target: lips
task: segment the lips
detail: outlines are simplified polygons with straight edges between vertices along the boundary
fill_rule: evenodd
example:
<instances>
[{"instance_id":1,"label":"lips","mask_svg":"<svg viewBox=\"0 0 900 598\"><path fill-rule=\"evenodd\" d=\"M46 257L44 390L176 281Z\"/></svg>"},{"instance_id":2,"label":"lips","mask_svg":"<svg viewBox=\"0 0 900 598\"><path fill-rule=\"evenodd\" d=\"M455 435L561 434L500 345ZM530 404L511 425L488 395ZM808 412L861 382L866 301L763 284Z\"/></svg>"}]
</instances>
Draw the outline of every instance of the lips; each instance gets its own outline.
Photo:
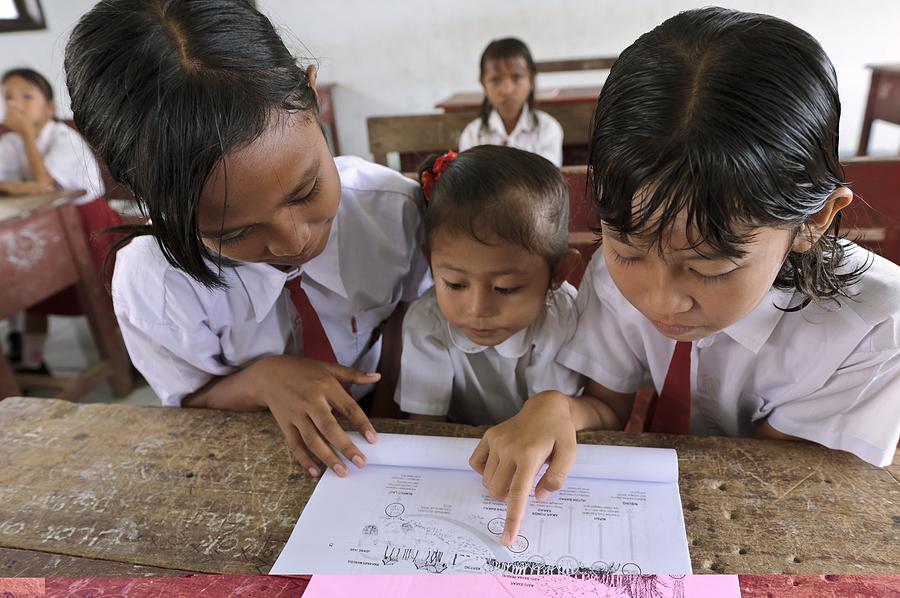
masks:
<instances>
[{"instance_id":1,"label":"lips","mask_svg":"<svg viewBox=\"0 0 900 598\"><path fill-rule=\"evenodd\" d=\"M481 338L492 336L496 333L496 329L483 329L467 328L466 331L472 336L479 337L483 337Z\"/></svg>"},{"instance_id":2,"label":"lips","mask_svg":"<svg viewBox=\"0 0 900 598\"><path fill-rule=\"evenodd\" d=\"M654 327L665 336L674 337L680 337L689 334L698 328L695 326L689 326L674 324L668 324L660 321L652 320Z\"/></svg>"}]
</instances>

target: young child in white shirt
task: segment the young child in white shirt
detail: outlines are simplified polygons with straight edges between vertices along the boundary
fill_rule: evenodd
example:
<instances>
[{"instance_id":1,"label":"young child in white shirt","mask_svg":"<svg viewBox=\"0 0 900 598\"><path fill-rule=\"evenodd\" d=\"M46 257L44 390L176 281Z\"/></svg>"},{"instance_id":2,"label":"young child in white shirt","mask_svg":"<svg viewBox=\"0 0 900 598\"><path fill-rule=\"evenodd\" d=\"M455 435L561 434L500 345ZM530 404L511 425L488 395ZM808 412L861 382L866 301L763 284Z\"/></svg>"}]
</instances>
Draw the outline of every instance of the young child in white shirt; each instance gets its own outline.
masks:
<instances>
[{"instance_id":1,"label":"young child in white shirt","mask_svg":"<svg viewBox=\"0 0 900 598\"><path fill-rule=\"evenodd\" d=\"M428 204L425 217L426 249L436 284L433 290L410 306L403 323L403 348L396 400L404 412L420 418L445 419L473 425L496 424L517 414L527 402L540 401L540 393L551 390L575 394L583 384L581 376L556 362L557 350L572 338L576 326L575 289L564 280L580 256L568 247L568 190L558 169L541 156L513 148L485 145L457 154L451 152L428 160L420 173Z\"/></svg>"},{"instance_id":2,"label":"young child in white shirt","mask_svg":"<svg viewBox=\"0 0 900 598\"><path fill-rule=\"evenodd\" d=\"M459 150L464 151L472 147L485 144L509 146L539 154L557 166L562 166L563 131L560 124L548 114L534 108L534 94L537 69L527 46L517 38L506 38L492 41L483 52L480 61L480 79L485 95L481 106L479 118L468 124L460 135Z\"/></svg>"},{"instance_id":3,"label":"young child in white shirt","mask_svg":"<svg viewBox=\"0 0 900 598\"><path fill-rule=\"evenodd\" d=\"M620 55L600 96L593 124L591 156L592 193L601 221L603 242L578 293L579 323L574 339L560 351L559 362L589 377L582 397L557 394L539 409L525 410L487 435L477 453L483 458L514 461L515 472L494 485L494 494L508 498L507 532L515 534L536 474L547 459L550 467L534 489L539 500L562 485L572 461L570 436L580 429L621 429L629 417L641 375L648 370L660 395L649 430L807 440L852 453L879 467L891 463L900 433L900 267L839 237L841 212L853 199L838 158L839 99L834 68L817 41L798 27L770 16L713 8L682 12L641 37Z\"/></svg>"},{"instance_id":4,"label":"young child in white shirt","mask_svg":"<svg viewBox=\"0 0 900 598\"><path fill-rule=\"evenodd\" d=\"M383 372L395 367L387 344L399 344L399 322L405 305L431 285L419 234L423 206L420 187L394 171L353 158L333 159L318 124L315 68L301 69L266 17L244 0L177 2L160 6L140 0L107 0L86 14L73 31L66 52L67 79L76 123L107 163L116 178L129 185L151 219L147 226L136 229L118 258L112 286L115 309L131 358L165 404L238 410L270 409L296 459L313 476L321 474L313 455L342 477L348 470L340 455L361 468L366 460L335 419L342 414L372 443L377 436L356 400L371 391L381 356ZM386 405L393 407L391 388Z\"/></svg>"},{"instance_id":5,"label":"young child in white shirt","mask_svg":"<svg viewBox=\"0 0 900 598\"><path fill-rule=\"evenodd\" d=\"M17 68L5 72L0 79L5 110L4 123L9 131L0 137L0 203L3 195L36 195L60 188L84 190L84 194L73 200L101 281L108 283L114 256L108 254L114 243L114 236L103 234L106 229L120 225L121 217L107 205L99 166L87 143L74 129L56 119L53 89L45 76L29 68ZM47 373L43 358L48 326L47 315L82 315L84 311L75 288L71 287L29 308L26 314L24 337L16 330L11 336L18 345L18 354L14 360L17 371Z\"/></svg>"}]
</instances>

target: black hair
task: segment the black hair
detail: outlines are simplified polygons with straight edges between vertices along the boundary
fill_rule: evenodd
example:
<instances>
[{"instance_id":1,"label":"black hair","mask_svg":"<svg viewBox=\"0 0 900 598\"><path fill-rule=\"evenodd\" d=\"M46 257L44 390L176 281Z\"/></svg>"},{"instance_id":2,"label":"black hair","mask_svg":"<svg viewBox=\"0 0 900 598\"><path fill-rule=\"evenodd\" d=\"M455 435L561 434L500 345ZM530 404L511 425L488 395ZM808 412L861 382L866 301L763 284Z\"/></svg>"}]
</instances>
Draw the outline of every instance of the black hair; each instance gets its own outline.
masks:
<instances>
[{"instance_id":1,"label":"black hair","mask_svg":"<svg viewBox=\"0 0 900 598\"><path fill-rule=\"evenodd\" d=\"M483 81L488 60L503 61L520 57L524 59L532 79L532 87L527 102L533 126L538 126L537 117L534 112L535 94L534 90L537 73L537 67L526 44L517 38L505 38L491 41L483 52L480 59L480 73L479 80ZM493 108L485 94L480 109L481 128L485 130L488 126L488 120Z\"/></svg>"},{"instance_id":2,"label":"black hair","mask_svg":"<svg viewBox=\"0 0 900 598\"><path fill-rule=\"evenodd\" d=\"M227 152L250 144L287 112L308 112L313 120L317 112L316 97L306 74L279 37L269 20L246 0L100 0L77 24L66 47L65 69L75 123L115 178L130 187L150 221L148 225L120 229L129 233L116 247L141 234L153 234L168 261L208 287L221 287L222 256L212 256L200 239L196 213L202 186ZM220 272L212 271L206 260L218 262Z\"/></svg>"},{"instance_id":3,"label":"black hair","mask_svg":"<svg viewBox=\"0 0 900 598\"><path fill-rule=\"evenodd\" d=\"M28 68L17 68L6 71L0 79L0 84L5 84L7 80L13 77L18 77L37 87L48 102L54 102L54 96L52 87L47 79L35 70Z\"/></svg>"},{"instance_id":4,"label":"black hair","mask_svg":"<svg viewBox=\"0 0 900 598\"><path fill-rule=\"evenodd\" d=\"M486 244L493 242L493 237L521 246L531 253L546 258L552 271L568 250L568 188L558 168L546 159L536 154L508 146L480 145L460 153L441 175L434 187L424 218L426 241L429 245L436 231L465 235ZM431 155L419 169L420 182L423 173L432 171L438 155Z\"/></svg>"},{"instance_id":5,"label":"black hair","mask_svg":"<svg viewBox=\"0 0 900 598\"><path fill-rule=\"evenodd\" d=\"M680 13L639 38L616 61L599 97L593 122L589 164L592 195L602 221L623 238L634 235L657 244L660 251L677 216L686 212L689 239L709 246L718 256L739 257L748 239L745 229L761 226L789 226L799 235L808 219L820 211L833 191L844 185L838 154L839 97L834 67L817 41L800 28L775 17L716 8L707 8ZM840 213L831 227L805 253L789 252L774 282L775 288L798 291L804 299L792 311L810 303L847 295L847 288L860 277L866 266L849 272L841 271L846 255L839 237ZM641 197L640 206L634 207L635 196Z\"/></svg>"}]
</instances>

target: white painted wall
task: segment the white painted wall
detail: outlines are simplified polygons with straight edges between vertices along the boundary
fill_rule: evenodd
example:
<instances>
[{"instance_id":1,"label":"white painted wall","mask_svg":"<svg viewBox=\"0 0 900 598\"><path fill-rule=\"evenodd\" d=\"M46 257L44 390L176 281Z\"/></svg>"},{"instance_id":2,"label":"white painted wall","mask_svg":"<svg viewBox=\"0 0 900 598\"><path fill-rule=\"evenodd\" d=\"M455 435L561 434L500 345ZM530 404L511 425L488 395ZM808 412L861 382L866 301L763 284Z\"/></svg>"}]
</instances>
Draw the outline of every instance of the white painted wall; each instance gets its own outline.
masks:
<instances>
[{"instance_id":1,"label":"white painted wall","mask_svg":"<svg viewBox=\"0 0 900 598\"><path fill-rule=\"evenodd\" d=\"M709 0L456 0L447 3L416 0L257 0L258 6L272 18L296 54L318 60L321 82L336 82L335 105L343 152L368 156L365 121L368 116L432 111L434 103L458 90L478 88L477 60L485 44L493 38L512 35L525 39L537 59L616 54L641 34L678 11L710 4ZM843 104L841 152L849 156L855 152L869 84L868 63L900 63L900 3L895 0L862 0L854 4L841 0L719 0L720 5L777 15L802 27L818 38L837 67ZM27 64L48 75L60 97L60 115L69 114L62 73L62 58L65 41L78 16L93 5L93 0L42 0L50 29L44 32L0 33L0 70ZM900 149L900 127L877 123L871 146L877 153L897 154ZM543 85L600 82L599 72L570 75L544 75Z\"/></svg>"}]
</instances>

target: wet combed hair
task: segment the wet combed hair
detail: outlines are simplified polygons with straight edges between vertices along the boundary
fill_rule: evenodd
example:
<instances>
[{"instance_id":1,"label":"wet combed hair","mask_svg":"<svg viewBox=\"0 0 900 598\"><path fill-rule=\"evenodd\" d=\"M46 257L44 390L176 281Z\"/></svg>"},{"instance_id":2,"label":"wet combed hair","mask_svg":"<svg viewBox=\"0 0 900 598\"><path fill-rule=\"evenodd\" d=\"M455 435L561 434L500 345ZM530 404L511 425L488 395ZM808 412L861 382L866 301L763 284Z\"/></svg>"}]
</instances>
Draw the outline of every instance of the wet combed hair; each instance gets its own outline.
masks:
<instances>
[{"instance_id":1,"label":"wet combed hair","mask_svg":"<svg viewBox=\"0 0 900 598\"><path fill-rule=\"evenodd\" d=\"M533 125L538 126L537 117L534 113L534 84L537 74L537 67L526 44L517 38L505 38L491 41L483 52L480 59L480 73L479 80L483 81L485 74L486 65L488 60L503 61L520 57L524 59L531 76L533 84L527 102ZM489 116L493 108L485 94L480 109L481 129L487 129Z\"/></svg>"},{"instance_id":2,"label":"wet combed hair","mask_svg":"<svg viewBox=\"0 0 900 598\"><path fill-rule=\"evenodd\" d=\"M436 233L463 234L485 244L492 242L496 238L521 246L531 253L546 258L552 271L568 250L568 188L558 168L546 159L536 154L507 146L480 145L460 153L438 179L425 212L424 222L426 239L429 244ZM419 169L419 175L432 168L438 154L429 157Z\"/></svg>"},{"instance_id":3,"label":"wet combed hair","mask_svg":"<svg viewBox=\"0 0 900 598\"><path fill-rule=\"evenodd\" d=\"M802 235L806 221L822 209L830 195L843 184L843 170L838 158L839 97L834 67L817 41L798 27L775 17L716 8L707 8L680 13L643 35L620 55L605 83L595 111L589 161L592 192L601 220L622 237L634 236L662 247L678 215L686 212L689 238L698 245L705 243L719 256L739 257L750 240L745 231L760 226L788 227ZM789 252L773 286L799 292L804 299L792 311L814 302L846 296L848 287L859 278L866 266L851 272L840 271L846 256L839 238L840 213L832 226L806 253ZM633 210L634 196L643 197L639 206Z\"/></svg>"},{"instance_id":4,"label":"wet combed hair","mask_svg":"<svg viewBox=\"0 0 900 598\"><path fill-rule=\"evenodd\" d=\"M48 102L53 102L54 96L52 87L47 79L35 70L28 68L16 68L5 72L0 80L0 84L5 84L7 80L13 77L18 77L28 82L37 87Z\"/></svg>"},{"instance_id":5,"label":"wet combed hair","mask_svg":"<svg viewBox=\"0 0 900 598\"><path fill-rule=\"evenodd\" d=\"M269 20L246 0L101 0L78 22L66 47L65 67L75 124L109 168L113 177L130 187L151 223L146 226L124 228L128 235L119 246L142 234L154 235L168 261L208 287L222 286L220 274L209 267L206 259L222 264L221 256L213 256L201 242L196 213L201 191L209 175L228 152L252 143L277 119L290 112L308 112L313 120L317 111L316 98L306 74L279 37Z\"/></svg>"}]
</instances>

